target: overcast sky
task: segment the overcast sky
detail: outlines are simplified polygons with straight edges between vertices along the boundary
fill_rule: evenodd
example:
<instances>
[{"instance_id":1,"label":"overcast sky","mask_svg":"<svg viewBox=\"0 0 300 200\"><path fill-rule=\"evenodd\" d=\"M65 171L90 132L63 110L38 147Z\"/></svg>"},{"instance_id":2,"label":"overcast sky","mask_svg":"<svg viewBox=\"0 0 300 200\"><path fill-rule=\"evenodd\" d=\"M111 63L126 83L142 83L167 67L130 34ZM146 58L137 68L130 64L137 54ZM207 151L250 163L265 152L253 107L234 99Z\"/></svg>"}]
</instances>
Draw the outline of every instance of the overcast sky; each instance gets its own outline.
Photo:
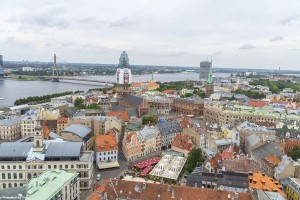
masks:
<instances>
[{"instance_id":1,"label":"overcast sky","mask_svg":"<svg viewBox=\"0 0 300 200\"><path fill-rule=\"evenodd\" d=\"M38 0L0 0L0 54L4 55L4 60L30 60L51 61L53 52L57 54L59 61L93 63L117 63L119 56L123 50L127 51L131 64L189 66L199 66L200 61L207 58L213 57L213 66L218 67L264 68L274 69L280 67L284 69L300 69L300 0L294 0L140 0L71 0L67 1L55 0L48 1Z\"/></svg>"}]
</instances>

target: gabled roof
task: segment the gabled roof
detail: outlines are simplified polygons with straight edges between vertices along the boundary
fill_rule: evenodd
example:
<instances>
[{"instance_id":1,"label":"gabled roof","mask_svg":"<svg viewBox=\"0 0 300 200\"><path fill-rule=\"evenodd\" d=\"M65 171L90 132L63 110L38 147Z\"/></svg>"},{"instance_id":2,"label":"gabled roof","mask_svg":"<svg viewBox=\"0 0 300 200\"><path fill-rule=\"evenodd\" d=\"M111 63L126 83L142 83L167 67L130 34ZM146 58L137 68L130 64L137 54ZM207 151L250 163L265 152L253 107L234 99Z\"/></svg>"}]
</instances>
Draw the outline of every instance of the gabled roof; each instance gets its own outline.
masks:
<instances>
[{"instance_id":1,"label":"gabled roof","mask_svg":"<svg viewBox=\"0 0 300 200\"><path fill-rule=\"evenodd\" d=\"M143 183L136 182L123 180L110 179L109 181L105 181L105 184L101 185L92 195L87 198L87 200L104 200L103 196L106 191L107 200L126 199L154 200L160 199L165 200L192 200L196 199L207 200L213 200L217 199L222 200L228 200L228 195L233 196L236 194L231 191L203 188L199 188L183 186L162 184L149 183L145 183L143 190ZM239 198L237 199L244 200L251 200L251 196L250 193L238 193ZM171 197L173 193L173 198ZM98 193L101 192L101 195Z\"/></svg>"},{"instance_id":2,"label":"gabled roof","mask_svg":"<svg viewBox=\"0 0 300 200\"><path fill-rule=\"evenodd\" d=\"M33 143L32 142L18 143L19 142L13 143L9 142L5 142L0 144L0 158L14 158L12 157L21 158L27 158L28 153L32 147L33 145Z\"/></svg>"},{"instance_id":3,"label":"gabled roof","mask_svg":"<svg viewBox=\"0 0 300 200\"><path fill-rule=\"evenodd\" d=\"M143 97L132 95L126 95L124 99L122 99L121 104L124 103L128 104L134 107L138 107L143 101Z\"/></svg>"},{"instance_id":4,"label":"gabled roof","mask_svg":"<svg viewBox=\"0 0 300 200\"><path fill-rule=\"evenodd\" d=\"M106 116L115 116L117 118L121 118L123 122L128 121L129 121L129 117L127 111L118 111L114 112L108 112L107 111Z\"/></svg>"},{"instance_id":5,"label":"gabled roof","mask_svg":"<svg viewBox=\"0 0 300 200\"><path fill-rule=\"evenodd\" d=\"M178 124L180 123L176 121L172 121L170 122L158 123L157 125L162 135L166 135L175 133L182 132L182 128L180 124Z\"/></svg>"},{"instance_id":6,"label":"gabled roof","mask_svg":"<svg viewBox=\"0 0 300 200\"><path fill-rule=\"evenodd\" d=\"M102 135L97 135L96 138L97 152L101 152L114 150L118 150L118 144L116 138L116 137L113 133L110 133Z\"/></svg>"},{"instance_id":7,"label":"gabled roof","mask_svg":"<svg viewBox=\"0 0 300 200\"><path fill-rule=\"evenodd\" d=\"M52 158L55 157L57 158L62 157L80 157L81 147L82 149L82 143L80 142L51 142L46 150L45 157L46 159L50 157Z\"/></svg>"},{"instance_id":8,"label":"gabled roof","mask_svg":"<svg viewBox=\"0 0 300 200\"><path fill-rule=\"evenodd\" d=\"M66 132L70 132L77 135L78 137L83 138L87 136L88 134L92 132L92 130L88 127L84 125L78 124L73 124L69 126L60 132L62 133L62 134Z\"/></svg>"},{"instance_id":9,"label":"gabled roof","mask_svg":"<svg viewBox=\"0 0 300 200\"><path fill-rule=\"evenodd\" d=\"M189 138L188 135L183 135L177 134L174 139L172 145L173 146L183 150L191 151L194 146L193 144L189 142Z\"/></svg>"}]
</instances>

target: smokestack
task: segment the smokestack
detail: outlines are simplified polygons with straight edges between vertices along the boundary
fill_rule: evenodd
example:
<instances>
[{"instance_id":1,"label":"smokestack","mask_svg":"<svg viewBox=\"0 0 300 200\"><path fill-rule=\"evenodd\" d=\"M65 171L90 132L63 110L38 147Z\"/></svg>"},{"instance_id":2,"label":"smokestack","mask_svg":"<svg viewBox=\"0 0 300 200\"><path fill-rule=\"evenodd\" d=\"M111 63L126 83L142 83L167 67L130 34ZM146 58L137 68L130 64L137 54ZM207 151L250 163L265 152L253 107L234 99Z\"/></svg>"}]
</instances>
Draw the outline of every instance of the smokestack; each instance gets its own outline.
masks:
<instances>
[{"instance_id":1,"label":"smokestack","mask_svg":"<svg viewBox=\"0 0 300 200\"><path fill-rule=\"evenodd\" d=\"M172 192L171 197L173 200L175 197L175 193L174 188L172 188Z\"/></svg>"}]
</instances>

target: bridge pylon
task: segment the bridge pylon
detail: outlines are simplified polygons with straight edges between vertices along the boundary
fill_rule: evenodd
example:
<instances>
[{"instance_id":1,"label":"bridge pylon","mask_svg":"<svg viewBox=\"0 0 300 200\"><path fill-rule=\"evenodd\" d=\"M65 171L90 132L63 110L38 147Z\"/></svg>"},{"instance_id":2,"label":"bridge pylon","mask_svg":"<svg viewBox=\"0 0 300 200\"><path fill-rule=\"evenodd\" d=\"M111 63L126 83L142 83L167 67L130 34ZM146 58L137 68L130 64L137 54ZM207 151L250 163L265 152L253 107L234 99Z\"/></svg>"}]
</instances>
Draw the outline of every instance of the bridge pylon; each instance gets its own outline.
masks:
<instances>
[{"instance_id":1,"label":"bridge pylon","mask_svg":"<svg viewBox=\"0 0 300 200\"><path fill-rule=\"evenodd\" d=\"M54 64L53 68L52 81L55 82L59 82L59 72L58 67L56 63L56 54L54 54Z\"/></svg>"}]
</instances>

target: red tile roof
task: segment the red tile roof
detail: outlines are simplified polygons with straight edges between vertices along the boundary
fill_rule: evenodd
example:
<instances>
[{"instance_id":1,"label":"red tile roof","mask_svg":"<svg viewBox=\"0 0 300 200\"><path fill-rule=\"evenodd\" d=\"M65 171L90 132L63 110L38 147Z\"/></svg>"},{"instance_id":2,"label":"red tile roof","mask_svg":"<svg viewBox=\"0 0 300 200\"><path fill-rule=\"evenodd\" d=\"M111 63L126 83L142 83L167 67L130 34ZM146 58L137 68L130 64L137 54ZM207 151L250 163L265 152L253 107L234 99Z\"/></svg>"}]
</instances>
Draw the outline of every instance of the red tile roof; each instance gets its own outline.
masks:
<instances>
[{"instance_id":1,"label":"red tile roof","mask_svg":"<svg viewBox=\"0 0 300 200\"><path fill-rule=\"evenodd\" d=\"M183 186L162 184L148 183L145 184L137 182L121 180L111 179L111 181L106 182L95 191L92 195L87 198L89 200L103 200L104 194L107 198L107 200L114 200L118 198L126 199L153 200L161 199L162 200L216 200L214 199L223 200L228 200L228 196L232 197L236 194L231 191L203 188L199 188ZM238 200L251 200L251 196L250 193L242 193L238 193ZM101 193L101 195L98 194Z\"/></svg>"},{"instance_id":2,"label":"red tile roof","mask_svg":"<svg viewBox=\"0 0 300 200\"><path fill-rule=\"evenodd\" d=\"M117 118L121 118L123 122L127 122L129 121L129 117L127 111L118 111L114 112L108 112L107 111L106 116L115 116Z\"/></svg>"},{"instance_id":3,"label":"red tile roof","mask_svg":"<svg viewBox=\"0 0 300 200\"><path fill-rule=\"evenodd\" d=\"M97 152L101 152L114 150L118 150L118 144L116 138L116 137L113 133L109 132L108 134L101 135L97 135L96 138L96 146Z\"/></svg>"},{"instance_id":4,"label":"red tile roof","mask_svg":"<svg viewBox=\"0 0 300 200\"><path fill-rule=\"evenodd\" d=\"M262 107L270 104L268 103L270 102L265 101L255 100L251 100L248 102L248 106L257 107Z\"/></svg>"},{"instance_id":5,"label":"red tile roof","mask_svg":"<svg viewBox=\"0 0 300 200\"><path fill-rule=\"evenodd\" d=\"M192 143L189 143L189 139L188 135L183 135L177 134L174 139L172 145L173 146L183 150L191 151L194 146Z\"/></svg>"}]
</instances>

